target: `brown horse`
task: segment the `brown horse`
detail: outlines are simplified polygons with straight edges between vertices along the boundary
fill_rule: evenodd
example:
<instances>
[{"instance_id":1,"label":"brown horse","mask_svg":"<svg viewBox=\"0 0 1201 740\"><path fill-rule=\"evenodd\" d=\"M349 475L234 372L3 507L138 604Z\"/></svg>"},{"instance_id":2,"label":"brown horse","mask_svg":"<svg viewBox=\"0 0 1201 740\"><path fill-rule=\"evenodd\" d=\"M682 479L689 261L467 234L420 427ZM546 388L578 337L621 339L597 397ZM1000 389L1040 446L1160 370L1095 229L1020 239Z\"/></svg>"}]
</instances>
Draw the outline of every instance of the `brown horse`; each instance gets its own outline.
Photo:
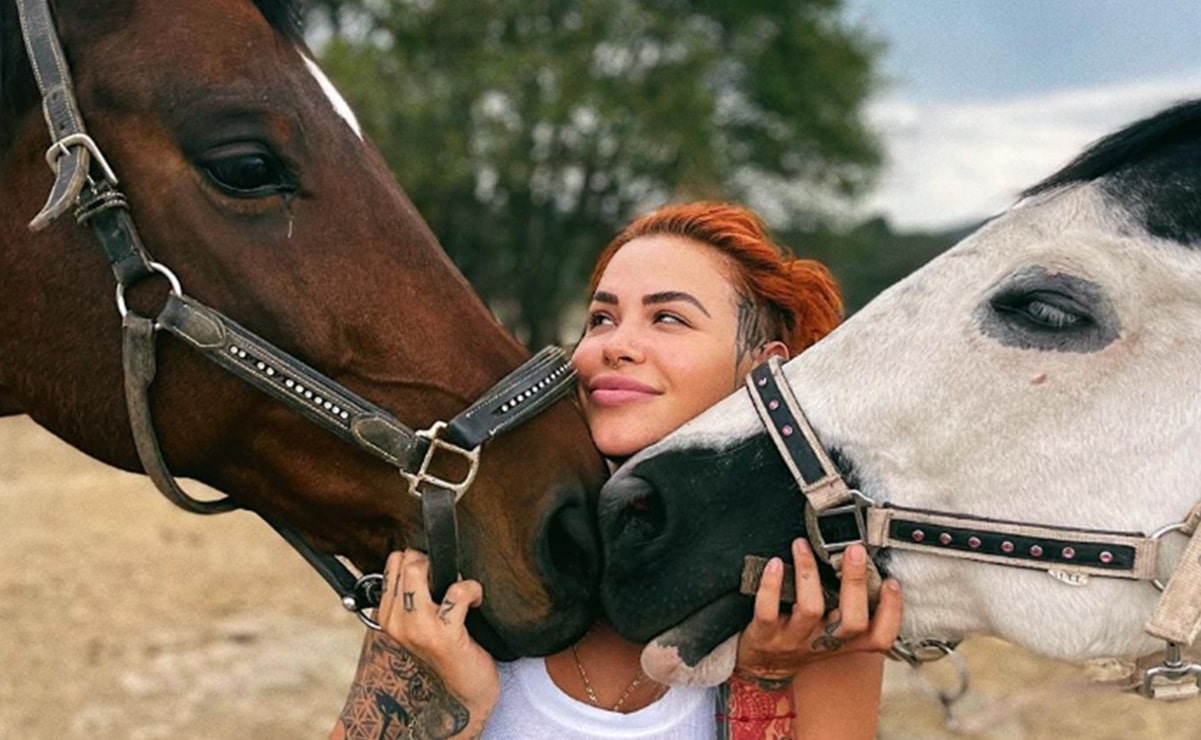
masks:
<instances>
[{"instance_id":1,"label":"brown horse","mask_svg":"<svg viewBox=\"0 0 1201 740\"><path fill-rule=\"evenodd\" d=\"M56 0L56 22L86 126L116 172L145 247L177 276L184 290L417 429L454 416L529 354L501 328L446 257L303 44L295 4L286 0L211 0L201 3L165 3L158 0ZM50 143L12 0L0 2L0 415L25 414L87 454L123 469L141 471L123 395L121 320L113 306L113 274L91 233L66 215L35 234L28 227L53 183L43 157ZM161 340L151 405L167 463L174 472L206 482L242 505L296 529L320 549L345 555L363 570L377 569L392 548L423 545L420 508L392 467L332 437L280 403L232 377L173 339ZM604 469L574 404L564 401L489 445L471 493L458 504L462 569L487 588L481 639L498 654L550 652L576 638L591 620L597 561L589 506ZM161 302L164 280L143 280L128 298L136 308Z\"/></svg>"}]
</instances>

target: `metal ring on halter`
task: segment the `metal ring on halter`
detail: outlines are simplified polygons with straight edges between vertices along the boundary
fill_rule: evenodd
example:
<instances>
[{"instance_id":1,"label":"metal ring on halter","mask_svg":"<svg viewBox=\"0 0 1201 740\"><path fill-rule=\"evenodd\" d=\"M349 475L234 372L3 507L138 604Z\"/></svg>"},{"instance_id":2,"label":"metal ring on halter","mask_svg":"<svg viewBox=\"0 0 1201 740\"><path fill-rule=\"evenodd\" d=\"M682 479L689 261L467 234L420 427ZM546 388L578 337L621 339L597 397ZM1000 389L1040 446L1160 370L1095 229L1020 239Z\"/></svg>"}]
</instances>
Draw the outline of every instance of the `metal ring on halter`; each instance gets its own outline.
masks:
<instances>
[{"instance_id":1,"label":"metal ring on halter","mask_svg":"<svg viewBox=\"0 0 1201 740\"><path fill-rule=\"evenodd\" d=\"M358 578L353 588L354 594L343 596L342 601L344 608L355 613L366 626L375 631L380 631L382 627L378 621L370 617L365 613L371 606L360 606L361 602L369 604L374 601L377 605L381 599L384 580L384 574L367 574Z\"/></svg>"},{"instance_id":2,"label":"metal ring on halter","mask_svg":"<svg viewBox=\"0 0 1201 740\"><path fill-rule=\"evenodd\" d=\"M939 701L943 711L945 726L954 729L955 719L952 713L952 706L966 695L969 688L970 674L966 661L963 656L944 645L942 649L946 650L946 655L955 669L957 681L957 686L948 691L937 686L923 675L918 674L922 681ZM920 666L914 665L915 670Z\"/></svg>"},{"instance_id":3,"label":"metal ring on halter","mask_svg":"<svg viewBox=\"0 0 1201 740\"><path fill-rule=\"evenodd\" d=\"M176 276L171 270L161 263L151 261L148 263L151 270L158 273L168 280L172 293L178 297L182 297L183 294L181 284ZM120 316L124 318L128 314L128 310L125 300L124 294L126 286L119 282L116 288L116 298L117 308Z\"/></svg>"},{"instance_id":4,"label":"metal ring on halter","mask_svg":"<svg viewBox=\"0 0 1201 740\"><path fill-rule=\"evenodd\" d=\"M895 659L902 660L913 667L923 663L935 661L954 654L955 649L959 643L937 638L926 638L915 641L897 637L887 655Z\"/></svg>"},{"instance_id":5,"label":"metal ring on halter","mask_svg":"<svg viewBox=\"0 0 1201 740\"><path fill-rule=\"evenodd\" d=\"M1150 540L1156 540L1160 539L1165 535L1172 532L1179 532L1185 527L1185 523L1181 522L1163 526L1148 536ZM1163 592L1166 588L1166 584L1155 577L1151 582L1158 591Z\"/></svg>"},{"instance_id":6,"label":"metal ring on halter","mask_svg":"<svg viewBox=\"0 0 1201 740\"><path fill-rule=\"evenodd\" d=\"M56 161L67 153L69 148L75 146L82 146L88 150L97 164L101 169L107 181L114 185L119 184L119 180L110 166L94 140L87 133L76 133L67 136L53 143L47 150L45 156L46 162L52 169L56 168Z\"/></svg>"}]
</instances>

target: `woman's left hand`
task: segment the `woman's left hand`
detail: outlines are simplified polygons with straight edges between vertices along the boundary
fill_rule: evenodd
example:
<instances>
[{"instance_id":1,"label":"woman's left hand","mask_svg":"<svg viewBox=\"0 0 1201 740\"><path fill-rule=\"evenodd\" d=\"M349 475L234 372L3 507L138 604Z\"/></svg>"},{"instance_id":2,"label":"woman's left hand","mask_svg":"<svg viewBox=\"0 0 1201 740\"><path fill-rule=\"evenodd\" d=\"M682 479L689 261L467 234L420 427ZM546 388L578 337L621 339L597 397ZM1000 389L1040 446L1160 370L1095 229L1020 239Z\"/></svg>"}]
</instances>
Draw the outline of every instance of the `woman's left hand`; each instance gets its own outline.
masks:
<instances>
[{"instance_id":1,"label":"woman's left hand","mask_svg":"<svg viewBox=\"0 0 1201 740\"><path fill-rule=\"evenodd\" d=\"M735 673L741 677L774 684L786 684L802 666L818 660L854 652L885 652L892 647L900 628L902 609L900 586L894 579L888 579L882 585L874 616L869 614L867 580L867 557L865 548L859 544L850 545L844 554L838 607L827 615L816 561L807 542L797 538L792 546L796 583L796 600L791 613L780 613L780 597L784 568L780 558L772 558L765 568L756 594L753 619L740 636Z\"/></svg>"}]
</instances>

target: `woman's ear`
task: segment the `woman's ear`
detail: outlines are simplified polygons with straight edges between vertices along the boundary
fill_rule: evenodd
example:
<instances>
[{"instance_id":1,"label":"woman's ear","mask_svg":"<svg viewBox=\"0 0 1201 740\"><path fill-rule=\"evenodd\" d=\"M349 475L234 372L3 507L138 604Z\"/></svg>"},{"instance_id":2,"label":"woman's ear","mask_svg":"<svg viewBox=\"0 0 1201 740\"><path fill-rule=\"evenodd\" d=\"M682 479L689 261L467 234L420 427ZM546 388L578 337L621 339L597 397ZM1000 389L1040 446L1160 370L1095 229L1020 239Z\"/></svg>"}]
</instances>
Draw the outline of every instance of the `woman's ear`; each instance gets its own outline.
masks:
<instances>
[{"instance_id":1,"label":"woman's ear","mask_svg":"<svg viewBox=\"0 0 1201 740\"><path fill-rule=\"evenodd\" d=\"M754 356L756 365L761 363L772 357L778 357L783 361L787 361L790 357L790 353L788 348L782 341L774 340L765 343L757 349Z\"/></svg>"}]
</instances>

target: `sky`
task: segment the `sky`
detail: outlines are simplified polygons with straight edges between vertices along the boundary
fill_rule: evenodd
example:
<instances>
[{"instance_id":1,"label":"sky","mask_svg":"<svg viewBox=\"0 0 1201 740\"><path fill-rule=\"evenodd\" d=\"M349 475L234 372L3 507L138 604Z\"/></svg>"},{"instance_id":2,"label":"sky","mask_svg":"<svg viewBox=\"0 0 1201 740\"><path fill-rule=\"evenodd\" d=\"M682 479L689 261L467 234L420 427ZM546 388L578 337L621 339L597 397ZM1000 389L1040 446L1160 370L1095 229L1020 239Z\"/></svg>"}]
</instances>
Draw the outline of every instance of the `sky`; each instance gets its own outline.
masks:
<instances>
[{"instance_id":1,"label":"sky","mask_svg":"<svg viewBox=\"0 0 1201 740\"><path fill-rule=\"evenodd\" d=\"M1194 0L845 0L849 18L883 39L888 46L881 61L887 87L869 104L868 117L885 142L886 163L875 191L862 203L862 215L883 214L895 228L904 230L954 228L993 215L1011 205L1019 192L1060 168L1095 139L1183 99L1201 96L1201 3Z\"/></svg>"}]
</instances>

